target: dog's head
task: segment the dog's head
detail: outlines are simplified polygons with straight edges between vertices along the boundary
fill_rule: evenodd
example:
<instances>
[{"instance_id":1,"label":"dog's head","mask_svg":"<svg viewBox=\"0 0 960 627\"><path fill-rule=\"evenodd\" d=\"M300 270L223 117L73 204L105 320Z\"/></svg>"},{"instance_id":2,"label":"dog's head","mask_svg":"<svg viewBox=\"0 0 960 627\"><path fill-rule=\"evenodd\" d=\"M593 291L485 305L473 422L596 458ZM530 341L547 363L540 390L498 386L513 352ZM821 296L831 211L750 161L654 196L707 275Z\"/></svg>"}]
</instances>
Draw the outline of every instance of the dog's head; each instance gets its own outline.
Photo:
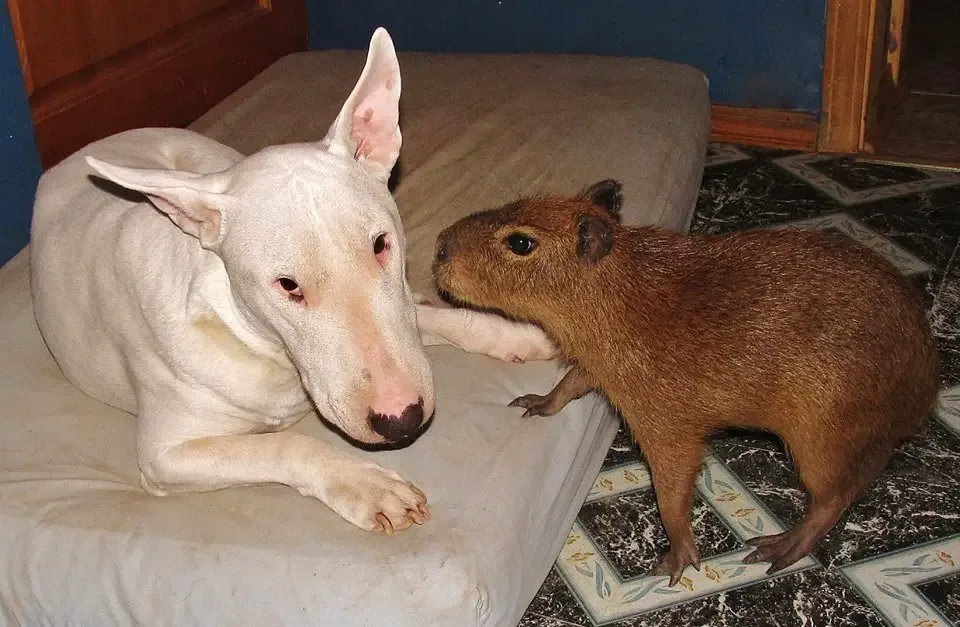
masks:
<instances>
[{"instance_id":1,"label":"dog's head","mask_svg":"<svg viewBox=\"0 0 960 627\"><path fill-rule=\"evenodd\" d=\"M398 62L391 39L384 29L376 30L361 77L321 143L274 146L249 156L225 171L210 174L119 167L88 158L90 165L101 175L125 187L142 192L180 228L221 259L229 280L230 310L235 312L235 323L282 344L321 414L353 439L366 444L400 445L412 441L428 423L434 408L432 373L418 333L414 303L405 276L405 240L397 208L386 185L402 146L397 112L401 88Z\"/></svg>"}]
</instances>

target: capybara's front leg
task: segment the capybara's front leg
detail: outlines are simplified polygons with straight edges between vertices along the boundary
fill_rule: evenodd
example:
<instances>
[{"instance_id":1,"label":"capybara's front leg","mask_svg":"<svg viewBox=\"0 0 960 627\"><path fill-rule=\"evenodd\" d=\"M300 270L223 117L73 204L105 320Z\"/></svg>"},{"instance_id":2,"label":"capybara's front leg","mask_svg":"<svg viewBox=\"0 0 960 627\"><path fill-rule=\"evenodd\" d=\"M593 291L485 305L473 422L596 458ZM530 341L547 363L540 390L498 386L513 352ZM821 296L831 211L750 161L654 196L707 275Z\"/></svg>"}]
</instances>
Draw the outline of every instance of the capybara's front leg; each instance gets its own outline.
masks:
<instances>
[{"instance_id":1,"label":"capybara's front leg","mask_svg":"<svg viewBox=\"0 0 960 627\"><path fill-rule=\"evenodd\" d=\"M651 571L651 575L664 575L670 577L669 585L673 586L679 582L686 567L690 564L699 571L700 557L691 528L692 501L696 478L701 466L704 447L702 438L677 433L669 440L651 442L645 437L639 442L649 464L660 514L670 545L669 551L658 566Z\"/></svg>"},{"instance_id":2,"label":"capybara's front leg","mask_svg":"<svg viewBox=\"0 0 960 627\"><path fill-rule=\"evenodd\" d=\"M583 368L575 364L565 375L561 381L545 396L530 394L519 397L508 405L527 408L522 417L539 416L551 416L557 413L570 401L580 398L595 388L589 376Z\"/></svg>"}]
</instances>

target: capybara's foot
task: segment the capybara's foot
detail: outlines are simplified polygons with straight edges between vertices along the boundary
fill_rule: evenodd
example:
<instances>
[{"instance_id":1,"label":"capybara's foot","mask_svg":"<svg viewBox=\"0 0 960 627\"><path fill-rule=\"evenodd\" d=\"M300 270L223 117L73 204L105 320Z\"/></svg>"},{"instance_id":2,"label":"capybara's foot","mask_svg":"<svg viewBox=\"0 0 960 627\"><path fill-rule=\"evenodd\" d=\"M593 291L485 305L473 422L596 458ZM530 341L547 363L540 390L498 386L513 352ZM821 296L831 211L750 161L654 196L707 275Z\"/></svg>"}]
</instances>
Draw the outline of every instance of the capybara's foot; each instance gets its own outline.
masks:
<instances>
[{"instance_id":1,"label":"capybara's foot","mask_svg":"<svg viewBox=\"0 0 960 627\"><path fill-rule=\"evenodd\" d=\"M696 570L700 571L700 555L695 545L691 543L688 546L672 547L659 565L650 571L649 576L670 576L669 586L672 587L680 581L684 571L687 566L693 566Z\"/></svg>"},{"instance_id":2,"label":"capybara's foot","mask_svg":"<svg viewBox=\"0 0 960 627\"><path fill-rule=\"evenodd\" d=\"M556 414L571 401L582 397L592 389L589 376L580 366L575 365L568 371L557 385L545 396L529 394L520 397L511 402L508 406L523 407L527 409L522 417L539 416L551 416Z\"/></svg>"},{"instance_id":3,"label":"capybara's foot","mask_svg":"<svg viewBox=\"0 0 960 627\"><path fill-rule=\"evenodd\" d=\"M768 562L772 565L766 571L768 575L783 570L809 554L820 539L830 531L837 522L842 513L852 500L854 491L849 491L840 496L828 498L814 496L810 507L800 524L789 531L775 535L755 537L746 542L757 549L742 559L745 564Z\"/></svg>"},{"instance_id":4,"label":"capybara's foot","mask_svg":"<svg viewBox=\"0 0 960 627\"><path fill-rule=\"evenodd\" d=\"M534 394L528 394L517 398L512 401L508 406L515 407L524 407L526 410L521 417L546 416L552 416L559 412L566 403L559 403L556 395L550 394L546 396L542 396Z\"/></svg>"},{"instance_id":5,"label":"capybara's foot","mask_svg":"<svg viewBox=\"0 0 960 627\"><path fill-rule=\"evenodd\" d=\"M809 553L816 541L811 542L803 537L798 528L787 532L768 536L760 536L747 540L747 544L756 548L753 552L744 557L743 562L749 565L768 561L771 565L765 573L769 575L773 574L788 567L804 557Z\"/></svg>"}]
</instances>

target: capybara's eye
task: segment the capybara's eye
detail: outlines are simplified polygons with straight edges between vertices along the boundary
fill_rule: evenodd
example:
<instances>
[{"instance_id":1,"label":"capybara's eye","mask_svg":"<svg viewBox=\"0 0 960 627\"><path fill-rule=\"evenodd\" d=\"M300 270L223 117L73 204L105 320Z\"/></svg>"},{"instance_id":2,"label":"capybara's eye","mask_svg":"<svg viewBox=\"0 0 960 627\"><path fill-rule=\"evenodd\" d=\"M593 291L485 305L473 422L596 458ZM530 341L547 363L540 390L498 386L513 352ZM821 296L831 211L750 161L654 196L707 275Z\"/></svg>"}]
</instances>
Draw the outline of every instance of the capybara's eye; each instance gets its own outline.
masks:
<instances>
[{"instance_id":1,"label":"capybara's eye","mask_svg":"<svg viewBox=\"0 0 960 627\"><path fill-rule=\"evenodd\" d=\"M303 301L303 293L296 281L288 277L279 277L276 282L280 288L284 290L290 298L292 300L298 303Z\"/></svg>"},{"instance_id":2,"label":"capybara's eye","mask_svg":"<svg viewBox=\"0 0 960 627\"><path fill-rule=\"evenodd\" d=\"M380 265L384 266L388 259L388 254L390 247L387 233L381 233L374 239L373 248L374 253Z\"/></svg>"},{"instance_id":3,"label":"capybara's eye","mask_svg":"<svg viewBox=\"0 0 960 627\"><path fill-rule=\"evenodd\" d=\"M518 255L528 255L536 248L537 244L536 240L520 233L515 233L510 235L506 238L506 242L511 251Z\"/></svg>"}]
</instances>

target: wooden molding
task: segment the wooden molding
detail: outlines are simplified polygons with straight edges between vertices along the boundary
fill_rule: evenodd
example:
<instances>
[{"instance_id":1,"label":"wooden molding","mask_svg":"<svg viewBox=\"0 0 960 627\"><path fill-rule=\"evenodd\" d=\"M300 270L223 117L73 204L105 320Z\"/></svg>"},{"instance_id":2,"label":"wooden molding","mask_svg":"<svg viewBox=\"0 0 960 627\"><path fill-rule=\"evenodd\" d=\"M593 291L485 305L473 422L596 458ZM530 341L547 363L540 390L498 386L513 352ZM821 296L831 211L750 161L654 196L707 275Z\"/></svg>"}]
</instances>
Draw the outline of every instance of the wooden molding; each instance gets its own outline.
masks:
<instances>
[{"instance_id":1,"label":"wooden molding","mask_svg":"<svg viewBox=\"0 0 960 627\"><path fill-rule=\"evenodd\" d=\"M809 151L815 150L817 146L818 123L815 115L811 113L785 110L738 107L713 104L711 108L711 141L727 143L735 143L758 146Z\"/></svg>"},{"instance_id":2,"label":"wooden molding","mask_svg":"<svg viewBox=\"0 0 960 627\"><path fill-rule=\"evenodd\" d=\"M857 153L862 146L867 99L870 86L869 68L873 53L877 0L828 0L822 94L821 123L818 148L822 152L845 153Z\"/></svg>"}]
</instances>

